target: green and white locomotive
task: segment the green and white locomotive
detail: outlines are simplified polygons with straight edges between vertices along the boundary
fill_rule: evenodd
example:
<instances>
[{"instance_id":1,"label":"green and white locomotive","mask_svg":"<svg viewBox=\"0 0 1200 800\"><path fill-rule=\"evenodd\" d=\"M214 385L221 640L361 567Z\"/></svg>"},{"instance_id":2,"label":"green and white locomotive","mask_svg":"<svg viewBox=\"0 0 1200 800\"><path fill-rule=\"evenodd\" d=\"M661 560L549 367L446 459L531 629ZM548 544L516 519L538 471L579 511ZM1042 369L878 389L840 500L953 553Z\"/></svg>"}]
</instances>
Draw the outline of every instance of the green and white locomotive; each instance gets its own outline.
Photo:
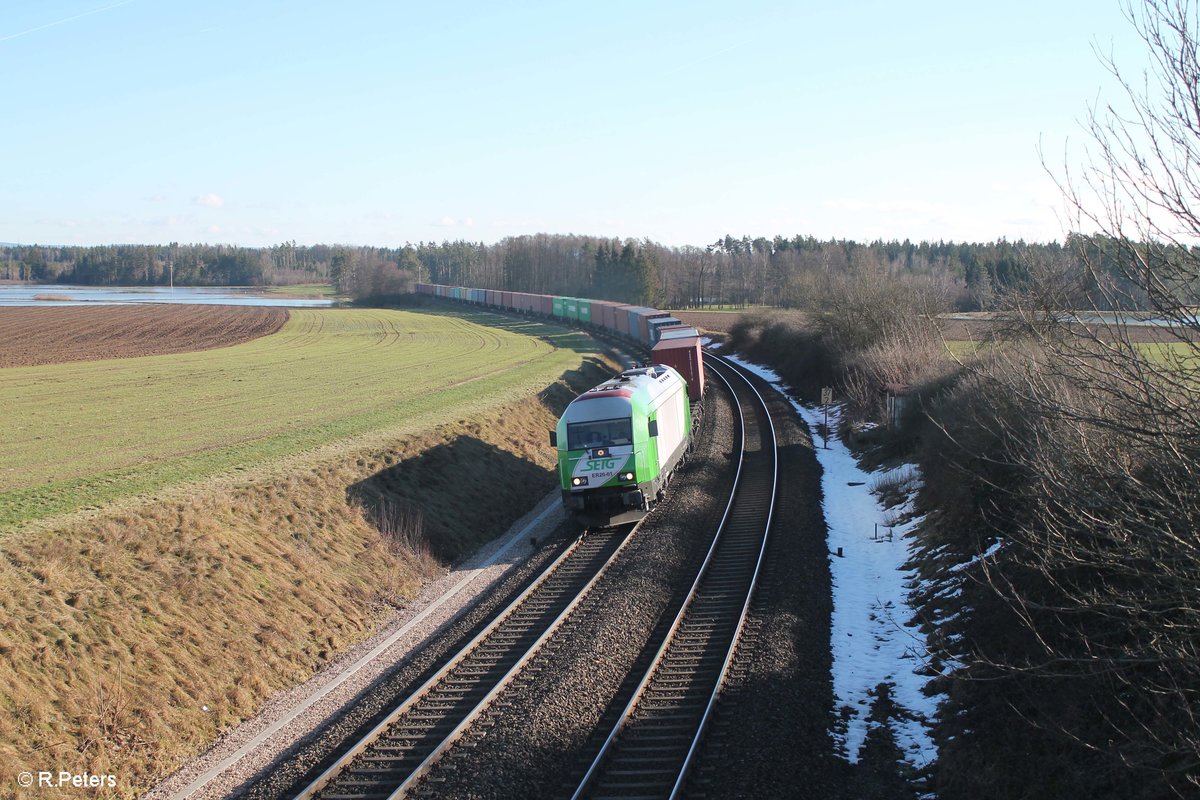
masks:
<instances>
[{"instance_id":1,"label":"green and white locomotive","mask_svg":"<svg viewBox=\"0 0 1200 800\"><path fill-rule=\"evenodd\" d=\"M565 411L552 438L558 450L558 467L564 506L587 526L610 525L636 520L650 510L659 498L671 475L691 446L692 422L686 382L676 370L663 365L627 370L577 397Z\"/></svg>"}]
</instances>

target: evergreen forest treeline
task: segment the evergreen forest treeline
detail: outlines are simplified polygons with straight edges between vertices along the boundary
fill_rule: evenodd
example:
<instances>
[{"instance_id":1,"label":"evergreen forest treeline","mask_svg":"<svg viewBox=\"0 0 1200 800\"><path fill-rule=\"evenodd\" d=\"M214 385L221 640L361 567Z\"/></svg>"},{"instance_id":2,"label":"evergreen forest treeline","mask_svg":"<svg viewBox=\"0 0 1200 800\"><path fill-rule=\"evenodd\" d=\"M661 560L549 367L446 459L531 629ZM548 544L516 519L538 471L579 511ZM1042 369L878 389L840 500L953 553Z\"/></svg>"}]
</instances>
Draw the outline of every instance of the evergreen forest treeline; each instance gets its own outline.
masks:
<instances>
[{"instance_id":1,"label":"evergreen forest treeline","mask_svg":"<svg viewBox=\"0 0 1200 800\"><path fill-rule=\"evenodd\" d=\"M974 310L994 308L1006 292L1023 284L1033 263L1070 273L1083 252L1111 250L1095 240L1071 235L1065 245L999 241L986 243L820 240L810 236L758 238L727 236L706 246L669 247L649 240L623 240L574 235L534 234L506 238L492 245L464 240L410 244L393 248L326 245L301 246L292 241L263 248L200 244L73 246L0 246L0 279L85 285L285 285L330 281L341 291L360 297L396 294L413 279L445 284L589 297L675 308L728 304L818 308L828 294L829 283L866 276L934 288L950 308ZM1076 302L1103 306L1103 298L1091 297L1083 281Z\"/></svg>"}]
</instances>

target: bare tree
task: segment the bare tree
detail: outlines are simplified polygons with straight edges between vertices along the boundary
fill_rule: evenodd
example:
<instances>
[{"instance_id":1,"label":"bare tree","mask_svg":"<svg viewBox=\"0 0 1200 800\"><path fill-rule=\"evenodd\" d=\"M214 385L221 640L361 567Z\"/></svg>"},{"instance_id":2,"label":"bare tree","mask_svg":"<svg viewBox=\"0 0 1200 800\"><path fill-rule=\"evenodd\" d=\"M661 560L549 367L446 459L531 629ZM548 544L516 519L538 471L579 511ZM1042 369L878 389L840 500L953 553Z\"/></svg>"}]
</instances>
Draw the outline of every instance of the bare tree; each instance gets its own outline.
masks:
<instances>
[{"instance_id":1,"label":"bare tree","mask_svg":"<svg viewBox=\"0 0 1200 800\"><path fill-rule=\"evenodd\" d=\"M1121 102L1093 109L1088 122L1094 145L1083 167L1060 180L1075 229L1099 232L1070 238L1078 264L1033 263L1026 293L1015 294L1007 310L1030 345L1001 349L960 393L962 406L947 413L970 414L977 429L989 432L986 452L963 441L963 421L945 428L965 454L959 461L992 491L986 531L968 571L1005 604L1026 635L1017 646L961 645L952 655L964 677L1029 676L1068 694L1079 707L1033 724L1057 729L1110 769L1099 781L1132 797L1193 796L1200 790L1200 321L1200 18L1189 0L1147 0L1140 6L1126 5L1126 14L1149 49L1150 65L1135 81L1109 57L1103 60L1123 90Z\"/></svg>"}]
</instances>

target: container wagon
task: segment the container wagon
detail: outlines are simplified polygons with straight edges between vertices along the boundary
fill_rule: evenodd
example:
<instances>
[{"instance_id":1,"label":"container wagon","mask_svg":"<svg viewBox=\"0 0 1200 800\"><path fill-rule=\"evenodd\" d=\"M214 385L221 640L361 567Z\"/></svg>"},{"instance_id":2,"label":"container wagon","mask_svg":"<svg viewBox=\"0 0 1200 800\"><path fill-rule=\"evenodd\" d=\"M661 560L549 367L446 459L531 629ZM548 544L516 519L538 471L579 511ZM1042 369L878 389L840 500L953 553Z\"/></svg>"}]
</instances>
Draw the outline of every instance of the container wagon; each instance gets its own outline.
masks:
<instances>
[{"instance_id":1,"label":"container wagon","mask_svg":"<svg viewBox=\"0 0 1200 800\"><path fill-rule=\"evenodd\" d=\"M701 342L698 336L679 338L663 338L652 348L651 355L652 362L669 366L681 374L687 384L689 400L693 403L701 402L706 387Z\"/></svg>"},{"instance_id":2,"label":"container wagon","mask_svg":"<svg viewBox=\"0 0 1200 800\"><path fill-rule=\"evenodd\" d=\"M692 326L682 325L679 326L664 328L659 331L659 337L660 341L669 339L690 338L695 338L699 339L701 335L698 329Z\"/></svg>"},{"instance_id":3,"label":"container wagon","mask_svg":"<svg viewBox=\"0 0 1200 800\"><path fill-rule=\"evenodd\" d=\"M651 347L659 341L659 330L665 327L670 327L679 326L683 324L678 318L667 316L651 318L648 321Z\"/></svg>"}]
</instances>

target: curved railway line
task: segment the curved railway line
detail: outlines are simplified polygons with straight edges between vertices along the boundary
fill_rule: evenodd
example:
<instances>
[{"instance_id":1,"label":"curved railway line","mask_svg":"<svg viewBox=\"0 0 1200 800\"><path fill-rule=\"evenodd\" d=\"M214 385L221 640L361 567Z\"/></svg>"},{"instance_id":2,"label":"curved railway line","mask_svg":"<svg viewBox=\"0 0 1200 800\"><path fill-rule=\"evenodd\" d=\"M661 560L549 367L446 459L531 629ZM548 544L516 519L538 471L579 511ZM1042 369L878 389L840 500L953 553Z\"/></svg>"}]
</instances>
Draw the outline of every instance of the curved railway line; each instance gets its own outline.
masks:
<instances>
[{"instance_id":1,"label":"curved railway line","mask_svg":"<svg viewBox=\"0 0 1200 800\"><path fill-rule=\"evenodd\" d=\"M752 384L732 365L714 356L707 356L710 372L732 397L739 417L732 456L737 473L722 518L697 575L634 693L612 700L616 724L595 734L590 764L577 787L565 786L562 794L579 798L616 796L675 797L685 785L743 629L766 547L778 483L775 435L767 407ZM486 711L615 564L644 523L589 533L569 546L510 605L377 725L293 797L332 800L405 797L422 783L422 777ZM420 793L437 792L425 784Z\"/></svg>"}]
</instances>

